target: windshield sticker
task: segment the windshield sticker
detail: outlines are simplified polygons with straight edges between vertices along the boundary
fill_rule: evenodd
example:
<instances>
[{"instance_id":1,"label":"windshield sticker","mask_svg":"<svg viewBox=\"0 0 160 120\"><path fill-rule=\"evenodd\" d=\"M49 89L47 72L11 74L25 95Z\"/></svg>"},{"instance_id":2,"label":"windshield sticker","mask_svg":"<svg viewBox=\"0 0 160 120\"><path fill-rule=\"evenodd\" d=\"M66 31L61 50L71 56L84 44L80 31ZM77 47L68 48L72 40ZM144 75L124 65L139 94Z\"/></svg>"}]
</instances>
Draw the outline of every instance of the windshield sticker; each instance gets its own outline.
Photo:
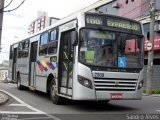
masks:
<instances>
[{"instance_id":1,"label":"windshield sticker","mask_svg":"<svg viewBox=\"0 0 160 120\"><path fill-rule=\"evenodd\" d=\"M85 59L93 60L94 59L95 51L86 51L85 54Z\"/></svg>"},{"instance_id":2,"label":"windshield sticker","mask_svg":"<svg viewBox=\"0 0 160 120\"><path fill-rule=\"evenodd\" d=\"M118 67L123 68L127 67L126 66L126 57L118 57Z\"/></svg>"},{"instance_id":3,"label":"windshield sticker","mask_svg":"<svg viewBox=\"0 0 160 120\"><path fill-rule=\"evenodd\" d=\"M85 54L85 59L87 63L93 63L95 55L95 51L86 51Z\"/></svg>"}]
</instances>

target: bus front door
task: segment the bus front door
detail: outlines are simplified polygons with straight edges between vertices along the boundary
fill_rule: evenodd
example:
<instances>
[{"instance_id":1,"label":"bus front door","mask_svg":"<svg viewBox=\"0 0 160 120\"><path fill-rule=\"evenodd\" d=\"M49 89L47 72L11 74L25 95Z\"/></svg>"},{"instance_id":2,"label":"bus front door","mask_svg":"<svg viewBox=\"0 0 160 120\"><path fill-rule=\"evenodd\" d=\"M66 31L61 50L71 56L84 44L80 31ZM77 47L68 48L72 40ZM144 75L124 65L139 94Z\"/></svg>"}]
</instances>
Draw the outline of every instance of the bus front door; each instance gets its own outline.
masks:
<instances>
[{"instance_id":1,"label":"bus front door","mask_svg":"<svg viewBox=\"0 0 160 120\"><path fill-rule=\"evenodd\" d=\"M17 59L17 50L19 49L15 48L14 47L13 55L14 57L13 58L12 71L12 80L16 80L16 73Z\"/></svg>"},{"instance_id":2,"label":"bus front door","mask_svg":"<svg viewBox=\"0 0 160 120\"><path fill-rule=\"evenodd\" d=\"M31 89L34 89L36 85L36 66L37 54L37 50L38 42L36 41L37 42L33 42L31 43L30 52L30 56L29 71L29 85Z\"/></svg>"},{"instance_id":3,"label":"bus front door","mask_svg":"<svg viewBox=\"0 0 160 120\"><path fill-rule=\"evenodd\" d=\"M59 88L59 92L60 94L64 94L68 96L72 96L72 89L73 73L73 54L74 54L73 50L73 46L71 44L71 37L72 31L68 32L62 33L60 45L59 60L59 68L58 70L59 74L58 78L59 78L60 83L58 83L59 87L57 88Z\"/></svg>"}]
</instances>

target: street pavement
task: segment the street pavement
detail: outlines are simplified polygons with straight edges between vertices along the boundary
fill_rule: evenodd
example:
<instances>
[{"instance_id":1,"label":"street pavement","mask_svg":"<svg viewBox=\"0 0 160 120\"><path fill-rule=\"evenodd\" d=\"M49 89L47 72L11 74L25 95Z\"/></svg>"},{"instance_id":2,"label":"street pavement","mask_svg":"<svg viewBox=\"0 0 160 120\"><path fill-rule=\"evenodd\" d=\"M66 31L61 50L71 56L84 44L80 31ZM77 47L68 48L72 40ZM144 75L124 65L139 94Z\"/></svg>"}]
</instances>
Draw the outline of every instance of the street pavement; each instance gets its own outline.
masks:
<instances>
[{"instance_id":1,"label":"street pavement","mask_svg":"<svg viewBox=\"0 0 160 120\"><path fill-rule=\"evenodd\" d=\"M6 84L2 83L4 84L0 84L0 89L4 92L10 96L9 101L5 104L0 107L0 112L2 116L1 115L0 119L6 120L3 118L10 118L27 119L48 120L52 119L59 120L113 120L126 120L130 119L134 120L134 118L138 120L138 118L144 119L145 118L149 118L156 119L154 120L160 119L160 97L148 96L143 96L143 100L120 100L118 101L114 100L109 102L110 103L100 103L88 101L68 101L61 105L56 105L52 104L48 95L41 92L35 92L27 90L23 90L21 91L17 90L16 85L14 84Z\"/></svg>"},{"instance_id":2,"label":"street pavement","mask_svg":"<svg viewBox=\"0 0 160 120\"><path fill-rule=\"evenodd\" d=\"M7 102L9 97L7 97L9 96L0 91L0 105L1 105Z\"/></svg>"}]
</instances>

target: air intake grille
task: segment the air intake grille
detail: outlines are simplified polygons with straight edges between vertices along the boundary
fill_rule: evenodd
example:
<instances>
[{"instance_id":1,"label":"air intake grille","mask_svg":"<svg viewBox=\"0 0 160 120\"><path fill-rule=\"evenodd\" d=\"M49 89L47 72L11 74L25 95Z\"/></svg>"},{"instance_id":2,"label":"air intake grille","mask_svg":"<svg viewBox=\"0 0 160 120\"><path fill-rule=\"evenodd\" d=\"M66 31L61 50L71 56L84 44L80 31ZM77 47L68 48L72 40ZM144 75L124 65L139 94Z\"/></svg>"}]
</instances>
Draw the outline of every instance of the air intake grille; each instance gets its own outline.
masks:
<instances>
[{"instance_id":1,"label":"air intake grille","mask_svg":"<svg viewBox=\"0 0 160 120\"><path fill-rule=\"evenodd\" d=\"M98 91L135 91L137 83L137 79L121 79L115 78L117 79L113 78L115 79L111 78L105 78L101 79L94 79L95 85L95 89Z\"/></svg>"}]
</instances>

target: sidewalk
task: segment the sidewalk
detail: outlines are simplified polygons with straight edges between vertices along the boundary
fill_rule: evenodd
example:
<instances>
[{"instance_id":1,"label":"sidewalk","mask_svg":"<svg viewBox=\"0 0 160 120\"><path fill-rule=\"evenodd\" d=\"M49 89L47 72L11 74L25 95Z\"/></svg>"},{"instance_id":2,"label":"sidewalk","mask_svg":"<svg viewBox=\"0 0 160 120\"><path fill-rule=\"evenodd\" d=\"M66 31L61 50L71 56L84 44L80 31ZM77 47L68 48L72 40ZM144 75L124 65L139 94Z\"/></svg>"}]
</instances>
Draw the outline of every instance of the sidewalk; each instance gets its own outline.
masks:
<instances>
[{"instance_id":1,"label":"sidewalk","mask_svg":"<svg viewBox=\"0 0 160 120\"><path fill-rule=\"evenodd\" d=\"M0 91L0 105L1 105L7 102L9 98L8 95L7 95L4 93Z\"/></svg>"}]
</instances>

